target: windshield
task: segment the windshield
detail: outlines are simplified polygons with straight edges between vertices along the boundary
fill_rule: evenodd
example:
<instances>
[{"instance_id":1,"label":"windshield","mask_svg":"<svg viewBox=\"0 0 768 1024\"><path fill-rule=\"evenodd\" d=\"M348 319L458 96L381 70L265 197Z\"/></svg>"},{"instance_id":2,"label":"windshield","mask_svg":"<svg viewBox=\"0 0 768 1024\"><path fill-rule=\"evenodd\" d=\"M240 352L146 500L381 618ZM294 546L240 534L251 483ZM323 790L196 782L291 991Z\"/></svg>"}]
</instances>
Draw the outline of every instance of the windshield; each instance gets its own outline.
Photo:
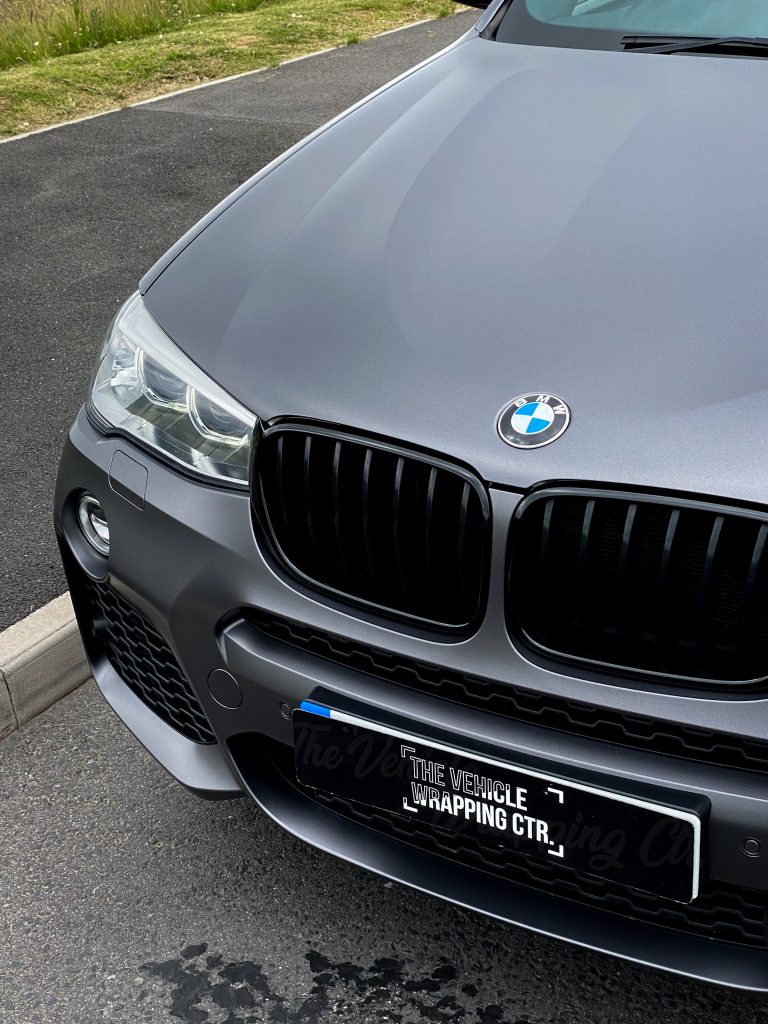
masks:
<instances>
[{"instance_id":1,"label":"windshield","mask_svg":"<svg viewBox=\"0 0 768 1024\"><path fill-rule=\"evenodd\" d=\"M656 34L665 36L768 37L768 0L512 0L495 34L499 40L534 44L621 49L621 37L628 34Z\"/></svg>"}]
</instances>

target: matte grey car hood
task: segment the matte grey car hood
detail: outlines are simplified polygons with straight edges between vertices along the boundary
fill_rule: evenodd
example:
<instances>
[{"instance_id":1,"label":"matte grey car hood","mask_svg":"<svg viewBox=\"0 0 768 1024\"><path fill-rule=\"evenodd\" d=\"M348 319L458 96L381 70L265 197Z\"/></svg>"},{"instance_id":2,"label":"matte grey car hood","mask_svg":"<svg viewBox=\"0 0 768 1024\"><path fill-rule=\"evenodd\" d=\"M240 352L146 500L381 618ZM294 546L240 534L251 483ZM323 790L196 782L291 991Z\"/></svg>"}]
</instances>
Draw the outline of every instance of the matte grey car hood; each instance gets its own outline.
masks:
<instances>
[{"instance_id":1,"label":"matte grey car hood","mask_svg":"<svg viewBox=\"0 0 768 1024\"><path fill-rule=\"evenodd\" d=\"M264 418L293 415L329 421L412 442L471 463L486 480L524 488L543 480L578 479L683 489L768 502L768 473L759 469L768 445L768 133L768 61L552 49L490 42L474 34L339 120L258 180L184 245L145 279L147 305L172 338L230 392ZM497 413L516 395L542 391L567 400L573 421L561 439L542 449L517 451L502 443L495 430Z\"/></svg>"}]
</instances>

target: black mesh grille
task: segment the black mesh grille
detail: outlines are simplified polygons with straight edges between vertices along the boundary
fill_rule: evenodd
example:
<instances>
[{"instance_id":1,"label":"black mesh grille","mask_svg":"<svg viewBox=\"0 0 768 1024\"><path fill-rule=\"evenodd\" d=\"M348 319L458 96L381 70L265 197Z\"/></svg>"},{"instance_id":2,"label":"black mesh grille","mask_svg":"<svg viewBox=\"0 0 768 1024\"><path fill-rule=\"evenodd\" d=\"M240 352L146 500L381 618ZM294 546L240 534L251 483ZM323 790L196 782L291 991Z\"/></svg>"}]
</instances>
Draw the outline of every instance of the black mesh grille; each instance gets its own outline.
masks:
<instances>
[{"instance_id":1,"label":"black mesh grille","mask_svg":"<svg viewBox=\"0 0 768 1024\"><path fill-rule=\"evenodd\" d=\"M258 443L255 462L260 488L257 515L264 520L279 559L300 578L337 596L440 627L467 629L477 621L482 608L487 551L488 501L484 488L472 475L459 468L377 442L316 429L282 426L269 429Z\"/></svg>"},{"instance_id":2,"label":"black mesh grille","mask_svg":"<svg viewBox=\"0 0 768 1024\"><path fill-rule=\"evenodd\" d=\"M457 702L462 705L492 712L510 719L617 745L719 766L764 773L768 771L768 743L600 707L491 681L457 672L360 644L261 612L250 610L247 616L252 625L268 636L339 664L418 691Z\"/></svg>"},{"instance_id":3,"label":"black mesh grille","mask_svg":"<svg viewBox=\"0 0 768 1024\"><path fill-rule=\"evenodd\" d=\"M706 685L756 684L768 678L768 516L693 502L576 489L552 490L536 493L521 504L512 535L508 604L511 630L539 650L575 662Z\"/></svg>"},{"instance_id":4,"label":"black mesh grille","mask_svg":"<svg viewBox=\"0 0 768 1024\"><path fill-rule=\"evenodd\" d=\"M201 743L214 743L215 739L201 707L169 646L149 621L108 586L87 581L87 594L90 601L94 635L101 646L106 657L129 688L164 721L189 739Z\"/></svg>"}]
</instances>

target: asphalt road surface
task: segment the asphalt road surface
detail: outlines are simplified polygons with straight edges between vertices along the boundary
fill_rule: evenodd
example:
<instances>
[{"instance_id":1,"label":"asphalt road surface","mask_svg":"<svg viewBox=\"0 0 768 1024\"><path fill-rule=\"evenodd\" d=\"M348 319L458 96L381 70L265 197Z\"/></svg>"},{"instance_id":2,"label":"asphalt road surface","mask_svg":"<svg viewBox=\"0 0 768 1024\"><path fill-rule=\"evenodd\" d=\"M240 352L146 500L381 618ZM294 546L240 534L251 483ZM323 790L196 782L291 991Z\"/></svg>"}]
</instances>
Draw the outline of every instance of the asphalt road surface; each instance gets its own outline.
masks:
<instances>
[{"instance_id":1,"label":"asphalt road surface","mask_svg":"<svg viewBox=\"0 0 768 1024\"><path fill-rule=\"evenodd\" d=\"M104 1021L203 1024L425 1024L754 1024L768 1020L768 1000L636 968L502 925L394 885L308 847L279 829L247 800L207 804L178 787L126 732L90 682L0 745L0 1023L13 1024L96 1024Z\"/></svg>"},{"instance_id":2,"label":"asphalt road surface","mask_svg":"<svg viewBox=\"0 0 768 1024\"><path fill-rule=\"evenodd\" d=\"M65 590L51 525L52 492L59 455L69 426L84 398L92 366L104 333L117 307L136 288L140 276L184 231L241 182L303 136L369 92L454 40L474 23L475 15L460 14L259 74L0 145L0 631Z\"/></svg>"}]
</instances>

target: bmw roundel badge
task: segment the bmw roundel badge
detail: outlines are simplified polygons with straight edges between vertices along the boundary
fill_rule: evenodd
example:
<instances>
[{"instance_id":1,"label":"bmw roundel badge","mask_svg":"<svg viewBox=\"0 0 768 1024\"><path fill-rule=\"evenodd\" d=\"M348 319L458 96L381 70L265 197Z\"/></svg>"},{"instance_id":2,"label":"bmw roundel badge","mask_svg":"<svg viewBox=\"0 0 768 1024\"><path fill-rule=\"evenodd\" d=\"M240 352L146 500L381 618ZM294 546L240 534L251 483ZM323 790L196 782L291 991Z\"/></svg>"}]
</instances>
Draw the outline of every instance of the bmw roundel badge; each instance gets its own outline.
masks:
<instances>
[{"instance_id":1,"label":"bmw roundel badge","mask_svg":"<svg viewBox=\"0 0 768 1024\"><path fill-rule=\"evenodd\" d=\"M553 442L563 434L570 422L570 410L566 403L554 396L546 394L529 394L517 398L504 408L498 419L498 431L502 439L508 444L517 448L538 448Z\"/></svg>"}]
</instances>

